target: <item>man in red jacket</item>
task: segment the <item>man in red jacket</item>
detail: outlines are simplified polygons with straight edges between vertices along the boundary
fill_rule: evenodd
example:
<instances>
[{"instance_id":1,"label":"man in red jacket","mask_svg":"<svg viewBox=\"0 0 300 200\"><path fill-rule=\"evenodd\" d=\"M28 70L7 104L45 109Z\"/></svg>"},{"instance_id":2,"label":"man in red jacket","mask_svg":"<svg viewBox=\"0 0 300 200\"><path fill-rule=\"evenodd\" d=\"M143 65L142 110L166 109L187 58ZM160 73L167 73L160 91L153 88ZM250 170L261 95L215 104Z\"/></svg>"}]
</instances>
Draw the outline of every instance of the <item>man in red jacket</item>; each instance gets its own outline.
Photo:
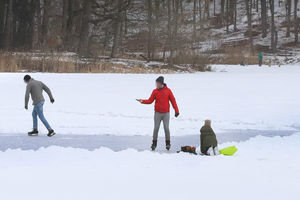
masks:
<instances>
[{"instance_id":1,"label":"man in red jacket","mask_svg":"<svg viewBox=\"0 0 300 200\"><path fill-rule=\"evenodd\" d=\"M175 111L175 117L179 117L179 110L177 106L175 98L172 92L167 86L164 82L164 77L161 76L156 79L156 87L157 87L152 93L149 99L147 100L137 99L140 103L145 104L152 104L154 100L155 102L155 108L154 125L153 138L153 142L151 148L154 151L157 146L157 142L158 134L161 122L163 121L165 134L166 144L166 149L169 150L171 146L170 141L170 132L169 127L170 115L169 110L170 106L169 102L171 101L173 107Z\"/></svg>"}]
</instances>

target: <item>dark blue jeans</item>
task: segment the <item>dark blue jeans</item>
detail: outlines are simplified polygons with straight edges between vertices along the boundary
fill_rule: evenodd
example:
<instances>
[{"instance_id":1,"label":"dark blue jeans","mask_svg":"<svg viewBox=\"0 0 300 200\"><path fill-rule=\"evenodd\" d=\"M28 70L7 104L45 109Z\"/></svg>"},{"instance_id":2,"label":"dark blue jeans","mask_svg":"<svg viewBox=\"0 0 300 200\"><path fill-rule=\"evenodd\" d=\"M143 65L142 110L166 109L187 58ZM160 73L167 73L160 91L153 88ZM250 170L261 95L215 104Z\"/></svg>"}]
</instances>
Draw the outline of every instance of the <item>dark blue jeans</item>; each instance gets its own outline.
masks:
<instances>
[{"instance_id":1,"label":"dark blue jeans","mask_svg":"<svg viewBox=\"0 0 300 200\"><path fill-rule=\"evenodd\" d=\"M40 102L34 105L34 108L32 113L33 121L33 129L37 129L38 127L38 123L37 116L38 116L40 120L41 120L44 125L49 131L53 129L51 127L45 118L43 113L43 109L44 101L43 101L41 102Z\"/></svg>"}]
</instances>

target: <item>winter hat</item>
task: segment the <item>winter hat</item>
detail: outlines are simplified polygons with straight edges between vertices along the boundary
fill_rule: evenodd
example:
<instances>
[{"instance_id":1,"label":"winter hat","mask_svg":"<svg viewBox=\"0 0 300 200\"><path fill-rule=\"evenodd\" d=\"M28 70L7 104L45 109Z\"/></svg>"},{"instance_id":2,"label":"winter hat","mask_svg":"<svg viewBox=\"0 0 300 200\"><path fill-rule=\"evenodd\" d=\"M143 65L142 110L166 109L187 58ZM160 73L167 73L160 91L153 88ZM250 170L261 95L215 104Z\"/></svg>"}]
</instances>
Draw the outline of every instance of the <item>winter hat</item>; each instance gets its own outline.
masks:
<instances>
[{"instance_id":1,"label":"winter hat","mask_svg":"<svg viewBox=\"0 0 300 200\"><path fill-rule=\"evenodd\" d=\"M205 120L205 125L207 126L211 126L211 120Z\"/></svg>"},{"instance_id":2,"label":"winter hat","mask_svg":"<svg viewBox=\"0 0 300 200\"><path fill-rule=\"evenodd\" d=\"M24 81L29 82L27 81L31 80L31 76L27 75L24 76Z\"/></svg>"},{"instance_id":3,"label":"winter hat","mask_svg":"<svg viewBox=\"0 0 300 200\"><path fill-rule=\"evenodd\" d=\"M164 84L164 78L165 77L161 76L157 78L156 81L157 82L163 84Z\"/></svg>"}]
</instances>

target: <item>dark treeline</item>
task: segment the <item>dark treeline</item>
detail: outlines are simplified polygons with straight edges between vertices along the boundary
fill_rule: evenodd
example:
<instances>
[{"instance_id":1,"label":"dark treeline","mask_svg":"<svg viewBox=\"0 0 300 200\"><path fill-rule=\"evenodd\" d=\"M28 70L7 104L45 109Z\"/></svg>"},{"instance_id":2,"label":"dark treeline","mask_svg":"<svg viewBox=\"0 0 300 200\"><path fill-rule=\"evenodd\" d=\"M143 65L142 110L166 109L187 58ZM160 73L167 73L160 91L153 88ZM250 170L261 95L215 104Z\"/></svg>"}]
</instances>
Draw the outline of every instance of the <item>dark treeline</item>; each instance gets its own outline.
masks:
<instances>
[{"instance_id":1,"label":"dark treeline","mask_svg":"<svg viewBox=\"0 0 300 200\"><path fill-rule=\"evenodd\" d=\"M253 49L252 20L253 12L259 13L261 26L260 31L263 38L271 33L270 49L276 52L277 40L277 26L274 21L275 15L274 1L286 5L286 37L294 37L295 42L298 42L298 19L297 12L298 0L0 0L0 49L11 51L17 51L38 50L73 51L78 53L82 56L105 55L113 57L130 52L141 52L146 60L154 60L159 58L168 59L171 63L178 62L178 55L186 53L188 49L197 49L197 42L204 40L202 33L211 28L223 28L229 33L229 27L234 25L234 31L238 31L237 19L242 11L247 18L249 43ZM237 9L238 5L244 9Z\"/></svg>"}]
</instances>

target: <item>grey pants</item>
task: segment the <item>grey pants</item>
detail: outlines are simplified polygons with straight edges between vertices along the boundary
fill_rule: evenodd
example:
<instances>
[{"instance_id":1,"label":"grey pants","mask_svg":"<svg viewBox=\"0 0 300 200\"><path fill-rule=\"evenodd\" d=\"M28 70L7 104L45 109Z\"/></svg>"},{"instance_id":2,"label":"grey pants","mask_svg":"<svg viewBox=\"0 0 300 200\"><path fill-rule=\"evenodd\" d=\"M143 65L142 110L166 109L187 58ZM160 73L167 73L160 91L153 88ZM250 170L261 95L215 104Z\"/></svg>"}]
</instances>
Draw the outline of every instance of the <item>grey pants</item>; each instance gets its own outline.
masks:
<instances>
[{"instance_id":1,"label":"grey pants","mask_svg":"<svg viewBox=\"0 0 300 200\"><path fill-rule=\"evenodd\" d=\"M155 112L154 119L154 127L153 136L153 140L157 140L158 136L158 134L161 122L163 121L164 128L165 134L165 138L166 140L170 140L170 132L169 127L170 117L170 113L163 113Z\"/></svg>"}]
</instances>

